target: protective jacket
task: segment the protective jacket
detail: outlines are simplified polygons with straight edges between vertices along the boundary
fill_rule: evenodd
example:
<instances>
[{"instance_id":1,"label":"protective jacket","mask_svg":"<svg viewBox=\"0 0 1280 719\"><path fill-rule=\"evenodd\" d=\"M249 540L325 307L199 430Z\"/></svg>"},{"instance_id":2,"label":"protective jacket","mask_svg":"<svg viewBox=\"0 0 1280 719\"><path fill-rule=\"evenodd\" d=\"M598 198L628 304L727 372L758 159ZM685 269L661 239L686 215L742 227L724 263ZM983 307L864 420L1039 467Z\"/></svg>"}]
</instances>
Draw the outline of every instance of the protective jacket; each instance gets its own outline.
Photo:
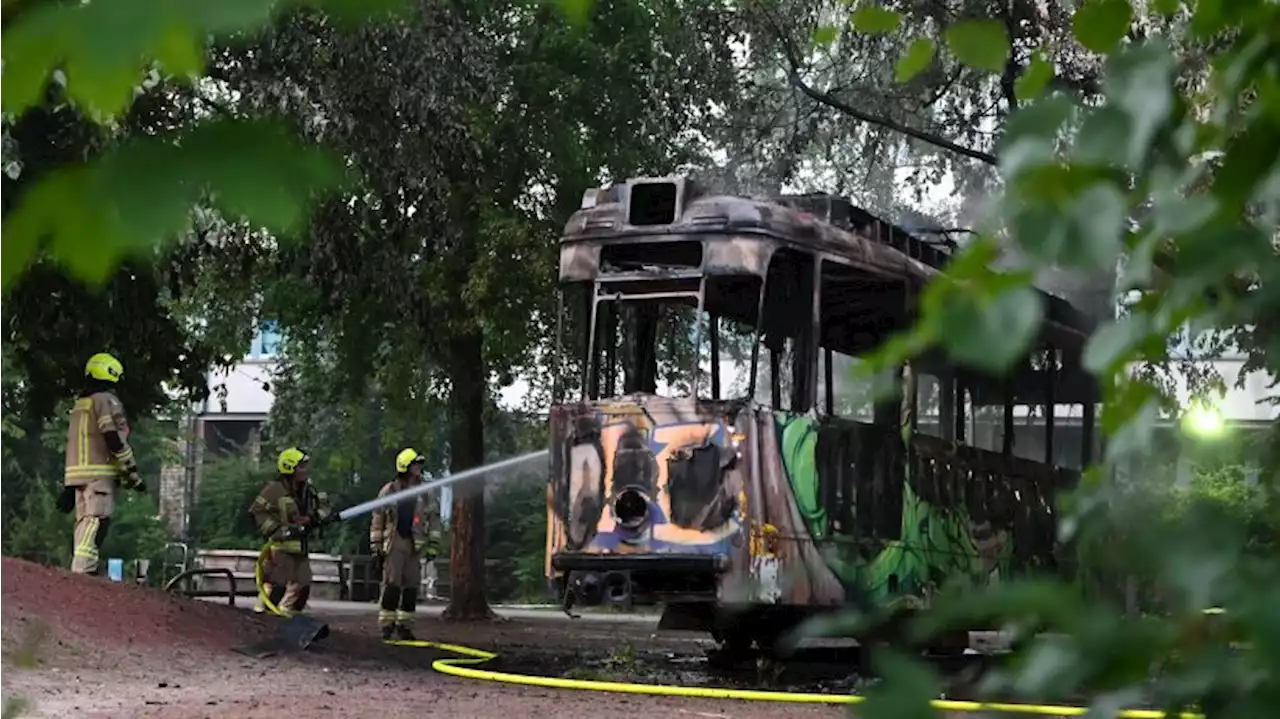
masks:
<instances>
[{"instance_id":1,"label":"protective jacket","mask_svg":"<svg viewBox=\"0 0 1280 719\"><path fill-rule=\"evenodd\" d=\"M128 441L130 430L122 403L111 391L102 390L86 394L76 400L71 413L66 448L64 482L66 486L83 487L99 479L113 478L136 471L134 455Z\"/></svg>"},{"instance_id":2,"label":"protective jacket","mask_svg":"<svg viewBox=\"0 0 1280 719\"><path fill-rule=\"evenodd\" d=\"M412 499L383 507L374 511L371 522L370 547L373 552L390 555L393 546L410 543L415 554L420 553L424 547L438 548L440 540L439 512L438 503L435 499L424 494ZM378 496L383 497L407 488L412 485L397 478L381 487Z\"/></svg>"},{"instance_id":3,"label":"protective jacket","mask_svg":"<svg viewBox=\"0 0 1280 719\"><path fill-rule=\"evenodd\" d=\"M305 554L307 550L305 538L284 539L284 533L291 526L299 526L305 515L297 497L281 478L276 478L265 485L253 502L249 510L262 536L269 541L272 548L288 553Z\"/></svg>"},{"instance_id":4,"label":"protective jacket","mask_svg":"<svg viewBox=\"0 0 1280 719\"><path fill-rule=\"evenodd\" d=\"M327 519L333 512L327 493L318 491L310 482L304 484L301 493L301 501L302 513L312 518L313 521L321 521Z\"/></svg>"}]
</instances>

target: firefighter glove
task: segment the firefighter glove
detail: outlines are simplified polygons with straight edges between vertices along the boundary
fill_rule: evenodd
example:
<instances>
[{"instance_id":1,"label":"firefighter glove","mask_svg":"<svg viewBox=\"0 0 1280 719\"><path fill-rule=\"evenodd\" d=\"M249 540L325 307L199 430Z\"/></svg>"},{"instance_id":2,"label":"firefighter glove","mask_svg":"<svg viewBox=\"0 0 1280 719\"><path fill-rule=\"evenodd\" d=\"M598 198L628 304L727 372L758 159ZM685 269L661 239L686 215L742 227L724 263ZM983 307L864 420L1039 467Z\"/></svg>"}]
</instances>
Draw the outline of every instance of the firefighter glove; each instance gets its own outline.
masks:
<instances>
[{"instance_id":1,"label":"firefighter glove","mask_svg":"<svg viewBox=\"0 0 1280 719\"><path fill-rule=\"evenodd\" d=\"M372 573L374 575L381 575L384 565L385 557L381 551L375 551L372 556L370 564Z\"/></svg>"},{"instance_id":2,"label":"firefighter glove","mask_svg":"<svg viewBox=\"0 0 1280 719\"><path fill-rule=\"evenodd\" d=\"M146 486L136 469L129 472L122 481L125 488L144 493L146 492Z\"/></svg>"},{"instance_id":3,"label":"firefighter glove","mask_svg":"<svg viewBox=\"0 0 1280 719\"><path fill-rule=\"evenodd\" d=\"M281 531L281 539L285 541L302 538L306 533L306 528L298 525L288 525Z\"/></svg>"}]
</instances>

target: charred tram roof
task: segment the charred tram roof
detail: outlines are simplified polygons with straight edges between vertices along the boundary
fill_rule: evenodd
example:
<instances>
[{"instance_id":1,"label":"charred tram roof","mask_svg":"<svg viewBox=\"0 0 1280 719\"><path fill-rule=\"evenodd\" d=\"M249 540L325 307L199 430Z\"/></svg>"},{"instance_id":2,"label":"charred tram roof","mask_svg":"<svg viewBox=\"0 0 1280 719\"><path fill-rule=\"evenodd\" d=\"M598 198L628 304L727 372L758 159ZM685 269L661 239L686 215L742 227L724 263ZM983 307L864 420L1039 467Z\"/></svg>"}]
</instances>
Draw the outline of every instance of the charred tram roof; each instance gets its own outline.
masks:
<instances>
[{"instance_id":1,"label":"charred tram roof","mask_svg":"<svg viewBox=\"0 0 1280 719\"><path fill-rule=\"evenodd\" d=\"M777 247L788 247L822 254L884 279L920 286L944 271L952 256L945 242L924 239L851 203L847 198L824 193L788 195L766 198L706 192L695 180L683 176L637 179L587 191L581 208L568 220L561 239L560 282L593 280L600 276L600 248L631 243L651 245L694 241L704 245L700 266L686 268L703 275L742 274L765 276L770 255ZM1035 288L1046 301L1047 317L1043 339L1064 350L1081 350L1095 323L1063 298ZM636 210L637 200L650 189L667 184L666 199L673 200L665 213Z\"/></svg>"}]
</instances>

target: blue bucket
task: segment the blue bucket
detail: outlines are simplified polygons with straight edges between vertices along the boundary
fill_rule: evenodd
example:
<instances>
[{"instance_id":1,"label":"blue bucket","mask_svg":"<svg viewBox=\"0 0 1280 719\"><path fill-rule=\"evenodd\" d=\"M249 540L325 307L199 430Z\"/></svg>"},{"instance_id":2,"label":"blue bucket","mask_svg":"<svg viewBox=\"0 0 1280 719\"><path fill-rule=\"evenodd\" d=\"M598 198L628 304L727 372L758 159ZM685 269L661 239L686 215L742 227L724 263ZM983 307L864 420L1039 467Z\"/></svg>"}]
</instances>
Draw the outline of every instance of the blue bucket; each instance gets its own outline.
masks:
<instances>
[{"instance_id":1,"label":"blue bucket","mask_svg":"<svg viewBox=\"0 0 1280 719\"><path fill-rule=\"evenodd\" d=\"M108 575L109 579L114 582L123 582L124 565L122 558L109 558L107 563Z\"/></svg>"}]
</instances>

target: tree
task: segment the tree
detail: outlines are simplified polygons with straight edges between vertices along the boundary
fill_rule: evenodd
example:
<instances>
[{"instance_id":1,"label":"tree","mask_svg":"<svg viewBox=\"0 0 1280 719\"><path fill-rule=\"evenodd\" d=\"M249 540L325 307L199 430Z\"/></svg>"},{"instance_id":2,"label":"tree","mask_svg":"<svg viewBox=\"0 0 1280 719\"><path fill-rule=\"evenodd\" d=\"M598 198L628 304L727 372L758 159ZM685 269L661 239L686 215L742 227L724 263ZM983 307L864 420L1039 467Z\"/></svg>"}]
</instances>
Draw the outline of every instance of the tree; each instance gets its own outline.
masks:
<instances>
[{"instance_id":1,"label":"tree","mask_svg":"<svg viewBox=\"0 0 1280 719\"><path fill-rule=\"evenodd\" d=\"M556 233L599 174L664 170L695 147L687 132L730 82L716 61L727 58L724 10L711 1L677 8L633 2L597 7L590 32L565 26L550 8L506 4L422 5L408 21L355 33L338 32L307 12L290 14L252 52L230 46L219 57L214 75L240 93L242 110L283 105L299 126L340 150L362 170L365 181L355 192L318 210L306 248L282 250L268 305L298 342L337 337L328 350L342 385L356 398L369 386L388 402L426 402L430 396L447 396L450 468L457 473L486 461L483 410L491 383L538 364L552 318ZM484 510L481 479L459 485L455 490L452 617L488 616L483 579ZM613 135L618 127L639 128L639 141L618 142Z\"/></svg>"}]
</instances>

